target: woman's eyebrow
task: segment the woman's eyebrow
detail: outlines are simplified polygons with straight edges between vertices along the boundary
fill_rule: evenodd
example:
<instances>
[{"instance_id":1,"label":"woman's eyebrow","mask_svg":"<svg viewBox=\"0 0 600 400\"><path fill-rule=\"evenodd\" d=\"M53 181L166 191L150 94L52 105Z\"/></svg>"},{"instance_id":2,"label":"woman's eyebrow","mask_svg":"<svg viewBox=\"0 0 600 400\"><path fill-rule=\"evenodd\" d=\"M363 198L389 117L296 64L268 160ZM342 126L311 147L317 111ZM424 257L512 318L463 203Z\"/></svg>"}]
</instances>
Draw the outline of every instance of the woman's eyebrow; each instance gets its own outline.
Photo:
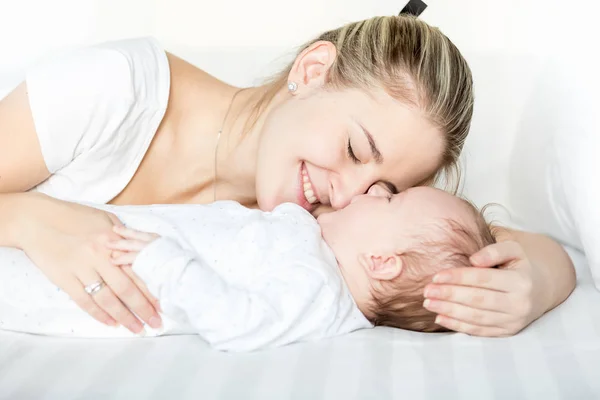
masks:
<instances>
[{"instance_id":1,"label":"woman's eyebrow","mask_svg":"<svg viewBox=\"0 0 600 400\"><path fill-rule=\"evenodd\" d=\"M378 148L376 143L373 137L369 131L360 123L359 124L359 125L369 142L371 150L372 155L375 160L377 164L382 164L384 160L382 155Z\"/></svg>"}]
</instances>

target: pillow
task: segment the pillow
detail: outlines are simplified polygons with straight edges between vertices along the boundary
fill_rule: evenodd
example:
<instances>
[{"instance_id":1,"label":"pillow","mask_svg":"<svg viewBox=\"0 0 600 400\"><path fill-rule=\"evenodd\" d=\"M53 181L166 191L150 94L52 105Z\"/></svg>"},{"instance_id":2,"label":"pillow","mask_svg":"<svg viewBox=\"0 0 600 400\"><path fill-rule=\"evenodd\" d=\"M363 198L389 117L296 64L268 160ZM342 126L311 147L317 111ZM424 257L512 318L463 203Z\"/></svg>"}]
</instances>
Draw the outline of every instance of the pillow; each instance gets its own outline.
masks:
<instances>
[{"instance_id":1,"label":"pillow","mask_svg":"<svg viewBox=\"0 0 600 400\"><path fill-rule=\"evenodd\" d=\"M597 99L600 88L600 80L597 73L585 64L570 70L568 76L559 77L565 87L561 94L566 104L556 122L555 132L552 136L552 153L554 162L548 165L549 196L554 210L555 216L565 233L577 240L576 245L586 254L596 288L600 289L600 103Z\"/></svg>"},{"instance_id":2,"label":"pillow","mask_svg":"<svg viewBox=\"0 0 600 400\"><path fill-rule=\"evenodd\" d=\"M564 244L585 252L596 286L600 291L600 177L600 105L597 99L600 92L600 77L593 69L594 63L586 63L582 57L572 58L554 58L546 59L539 68L528 92L514 92L516 102L523 102L512 141L512 147L507 163L508 174L500 167L492 169L500 176L508 175L507 193L503 198L498 200L508 211L508 226L545 234ZM488 180L496 184L504 182L488 172ZM504 109L498 109L498 114L504 119Z\"/></svg>"}]
</instances>

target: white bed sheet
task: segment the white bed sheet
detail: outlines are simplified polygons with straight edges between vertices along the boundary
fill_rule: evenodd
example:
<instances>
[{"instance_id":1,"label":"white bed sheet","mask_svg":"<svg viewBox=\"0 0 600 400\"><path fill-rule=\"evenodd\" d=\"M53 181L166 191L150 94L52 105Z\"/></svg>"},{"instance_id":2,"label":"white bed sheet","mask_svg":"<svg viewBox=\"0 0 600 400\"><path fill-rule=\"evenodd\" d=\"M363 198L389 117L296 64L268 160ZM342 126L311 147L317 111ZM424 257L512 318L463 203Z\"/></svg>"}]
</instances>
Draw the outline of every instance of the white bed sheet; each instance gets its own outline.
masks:
<instances>
[{"instance_id":1,"label":"white bed sheet","mask_svg":"<svg viewBox=\"0 0 600 400\"><path fill-rule=\"evenodd\" d=\"M0 399L273 399L492 399L600 399L600 293L594 289L583 255L570 250L578 270L578 288L564 304L515 337L498 339L475 338L460 334L423 334L380 328L317 343L300 344L278 349L248 354L230 354L213 351L194 336L107 340L66 339L0 332Z\"/></svg>"}]
</instances>

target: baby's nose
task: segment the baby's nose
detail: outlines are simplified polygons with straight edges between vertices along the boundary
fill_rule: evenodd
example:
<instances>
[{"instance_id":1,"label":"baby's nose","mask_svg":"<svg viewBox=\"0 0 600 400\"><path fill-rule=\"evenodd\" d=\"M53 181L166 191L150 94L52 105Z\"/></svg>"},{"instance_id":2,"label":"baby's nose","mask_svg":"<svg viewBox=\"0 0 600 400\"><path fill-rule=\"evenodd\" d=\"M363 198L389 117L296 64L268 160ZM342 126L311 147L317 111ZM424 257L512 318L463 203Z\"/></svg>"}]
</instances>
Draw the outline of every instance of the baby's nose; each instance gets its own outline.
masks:
<instances>
[{"instance_id":1,"label":"baby's nose","mask_svg":"<svg viewBox=\"0 0 600 400\"><path fill-rule=\"evenodd\" d=\"M371 196L376 196L385 197L390 195L390 192L383 187L379 184L374 184L376 185L373 185L368 189L367 194Z\"/></svg>"}]
</instances>

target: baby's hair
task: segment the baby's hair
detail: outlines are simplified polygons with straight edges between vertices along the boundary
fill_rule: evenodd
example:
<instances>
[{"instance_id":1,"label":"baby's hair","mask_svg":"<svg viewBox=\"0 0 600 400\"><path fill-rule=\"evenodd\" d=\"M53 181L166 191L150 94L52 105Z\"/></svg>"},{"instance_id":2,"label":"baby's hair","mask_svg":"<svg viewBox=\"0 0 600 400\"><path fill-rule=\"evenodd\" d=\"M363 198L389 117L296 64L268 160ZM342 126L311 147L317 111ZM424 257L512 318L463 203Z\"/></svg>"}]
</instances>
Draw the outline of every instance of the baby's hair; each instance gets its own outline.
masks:
<instances>
[{"instance_id":1,"label":"baby's hair","mask_svg":"<svg viewBox=\"0 0 600 400\"><path fill-rule=\"evenodd\" d=\"M400 255L404 269L400 278L382 283L384 291L374 291L372 305L369 310L371 322L377 326L387 326L414 331L427 332L446 332L450 330L435 323L436 314L424 308L424 287L431 282L434 275L442 269L464 267L471 267L470 257L485 246L496 243L496 239L490 226L486 221L483 215L483 209L480 213L472 204L465 200L472 212L476 223L476 232L455 220L449 219L443 220L434 227L444 232L444 239L438 240L429 240L423 237L419 247Z\"/></svg>"}]
</instances>

